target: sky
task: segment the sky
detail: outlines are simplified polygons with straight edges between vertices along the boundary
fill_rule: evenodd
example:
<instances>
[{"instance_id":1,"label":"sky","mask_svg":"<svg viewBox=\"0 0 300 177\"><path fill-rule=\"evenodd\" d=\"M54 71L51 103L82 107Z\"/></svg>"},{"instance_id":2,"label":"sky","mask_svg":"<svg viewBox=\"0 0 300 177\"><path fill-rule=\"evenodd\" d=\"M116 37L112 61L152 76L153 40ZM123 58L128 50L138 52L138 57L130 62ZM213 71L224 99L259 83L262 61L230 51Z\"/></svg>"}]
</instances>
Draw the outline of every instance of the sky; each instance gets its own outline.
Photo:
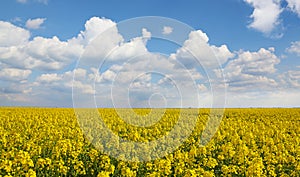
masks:
<instances>
[{"instance_id":1,"label":"sky","mask_svg":"<svg viewBox=\"0 0 300 177\"><path fill-rule=\"evenodd\" d=\"M139 0L124 1L82 0L1 0L0 10L0 106L87 107L93 106L102 107L300 107L300 0L209 0L165 1L155 0L151 1Z\"/></svg>"}]
</instances>

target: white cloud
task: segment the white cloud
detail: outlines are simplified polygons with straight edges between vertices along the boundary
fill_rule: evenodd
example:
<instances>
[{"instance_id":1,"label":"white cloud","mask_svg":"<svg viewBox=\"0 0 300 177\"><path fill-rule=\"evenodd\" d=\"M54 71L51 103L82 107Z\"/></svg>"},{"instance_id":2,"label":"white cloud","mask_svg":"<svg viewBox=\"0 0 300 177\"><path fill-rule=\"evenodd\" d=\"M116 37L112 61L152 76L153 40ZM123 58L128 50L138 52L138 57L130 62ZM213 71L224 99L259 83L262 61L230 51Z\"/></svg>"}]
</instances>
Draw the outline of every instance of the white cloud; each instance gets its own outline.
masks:
<instances>
[{"instance_id":1,"label":"white cloud","mask_svg":"<svg viewBox=\"0 0 300 177\"><path fill-rule=\"evenodd\" d=\"M143 28L142 31L142 37L146 39L147 40L151 38L151 32L150 32L145 28Z\"/></svg>"},{"instance_id":2,"label":"white cloud","mask_svg":"<svg viewBox=\"0 0 300 177\"><path fill-rule=\"evenodd\" d=\"M283 73L279 75L279 80L280 82L283 86L283 88L290 88L299 89L300 87L300 71L290 70L288 71Z\"/></svg>"},{"instance_id":3,"label":"white cloud","mask_svg":"<svg viewBox=\"0 0 300 177\"><path fill-rule=\"evenodd\" d=\"M26 69L52 70L57 70L77 60L82 52L84 48L72 41L61 41L56 37L51 38L35 37L33 40L29 41L29 32L23 29L6 22L0 22L0 31L3 33L0 33L0 52L0 62L4 63L13 67L25 68Z\"/></svg>"},{"instance_id":4,"label":"white cloud","mask_svg":"<svg viewBox=\"0 0 300 177\"><path fill-rule=\"evenodd\" d=\"M89 82L86 78L87 74L87 70L80 68L78 68L71 71L67 71L61 74L53 73L47 73L43 74L36 78L36 79L33 85L35 86L34 90L39 90L42 86L45 93L49 92L58 91L58 95L63 93L67 91L69 95L69 97L72 92L72 88L79 94L93 94L96 92L93 88L93 82ZM73 75L75 75L74 83L73 81Z\"/></svg>"},{"instance_id":5,"label":"white cloud","mask_svg":"<svg viewBox=\"0 0 300 177\"><path fill-rule=\"evenodd\" d=\"M76 77L77 80L84 81L88 78L86 78L87 76L87 70L80 68L76 68L78 69L74 69L73 72L74 73L66 72L64 76L65 77L70 78L70 74L72 74L72 80L73 78L73 74L75 78Z\"/></svg>"},{"instance_id":6,"label":"white cloud","mask_svg":"<svg viewBox=\"0 0 300 177\"><path fill-rule=\"evenodd\" d=\"M280 5L281 0L243 0L246 2L251 5L254 9L254 10L250 17L254 20L250 23L249 27L257 30L262 32L266 34L270 34L280 23L280 18L279 20L280 15L283 10Z\"/></svg>"},{"instance_id":7,"label":"white cloud","mask_svg":"<svg viewBox=\"0 0 300 177\"><path fill-rule=\"evenodd\" d=\"M64 85L69 88L71 89L72 88L75 90L79 90L81 93L86 94L91 94L91 95L95 94L95 91L92 85L83 83L79 81L71 81L64 84Z\"/></svg>"},{"instance_id":8,"label":"white cloud","mask_svg":"<svg viewBox=\"0 0 300 177\"><path fill-rule=\"evenodd\" d=\"M137 57L141 55L145 55L149 52L146 47L147 42L151 37L151 32L147 31L144 27L141 32L141 36L133 38L129 41L124 41L123 37L118 33L118 30L114 24L113 26L107 29L97 37L94 37L92 42L85 48L85 51L81 57L80 64L85 65L91 67L100 64L104 62L119 62L128 60ZM105 20L104 18L99 20Z\"/></svg>"},{"instance_id":9,"label":"white cloud","mask_svg":"<svg viewBox=\"0 0 300 177\"><path fill-rule=\"evenodd\" d=\"M27 80L28 76L33 72L30 70L26 70L14 68L4 68L0 70L0 80L13 81L18 81Z\"/></svg>"},{"instance_id":10,"label":"white cloud","mask_svg":"<svg viewBox=\"0 0 300 177\"><path fill-rule=\"evenodd\" d=\"M26 22L26 27L29 29L37 29L41 28L41 26L44 22L46 19L47 18L37 18L35 19L28 19Z\"/></svg>"},{"instance_id":11,"label":"white cloud","mask_svg":"<svg viewBox=\"0 0 300 177\"><path fill-rule=\"evenodd\" d=\"M109 81L113 81L116 75L116 73L114 71L109 70L105 71L102 75L101 73L101 78L104 80Z\"/></svg>"},{"instance_id":12,"label":"white cloud","mask_svg":"<svg viewBox=\"0 0 300 177\"><path fill-rule=\"evenodd\" d=\"M78 44L79 44L85 47L85 51L82 55L80 61L80 65L85 65L89 67L92 67L101 63L109 53L110 54L113 50L116 54L116 48L123 44L124 44L124 40L122 36L118 32L116 25L116 23L108 19L96 17L94 17L86 22L85 26L85 30L80 32L80 34L75 38L73 38L69 41Z\"/></svg>"},{"instance_id":13,"label":"white cloud","mask_svg":"<svg viewBox=\"0 0 300 177\"><path fill-rule=\"evenodd\" d=\"M173 28L169 26L164 26L162 32L162 34L168 35L172 33L173 32Z\"/></svg>"},{"instance_id":14,"label":"white cloud","mask_svg":"<svg viewBox=\"0 0 300 177\"><path fill-rule=\"evenodd\" d=\"M295 41L297 42L292 42L290 47L286 49L288 51L286 52L293 53L294 53L298 55L299 57L300 55L300 41Z\"/></svg>"},{"instance_id":15,"label":"white cloud","mask_svg":"<svg viewBox=\"0 0 300 177\"><path fill-rule=\"evenodd\" d=\"M274 48L266 49L262 48L256 52L243 51L238 54L238 57L228 62L223 71L226 81L229 85L229 90L240 91L252 91L257 89L260 90L268 90L273 89L278 86L278 83L273 79L267 76L276 72L275 64L276 65L281 61L274 53Z\"/></svg>"},{"instance_id":16,"label":"white cloud","mask_svg":"<svg viewBox=\"0 0 300 177\"><path fill-rule=\"evenodd\" d=\"M52 38L48 38L36 37L31 41L23 49L26 53L28 56L28 60L29 62L26 67L39 68L47 70L53 70L60 69L68 64L73 61L76 61L82 52L83 50L82 46L79 45L68 41L67 42L61 41L55 36Z\"/></svg>"},{"instance_id":17,"label":"white cloud","mask_svg":"<svg viewBox=\"0 0 300 177\"><path fill-rule=\"evenodd\" d=\"M0 47L16 46L26 44L24 43L28 42L30 35L29 31L13 25L11 23L7 22L0 21Z\"/></svg>"},{"instance_id":18,"label":"white cloud","mask_svg":"<svg viewBox=\"0 0 300 177\"><path fill-rule=\"evenodd\" d=\"M51 58L52 54L48 51L45 53L50 55L47 55L38 57L38 53L30 53L30 52L27 47L23 47L17 48L19 47L12 47L0 49L0 62L1 62L7 65L22 68L31 69L35 69L43 71L56 70L58 70L62 68L71 62L70 60L76 60L76 58L65 58L65 56L59 56L59 58ZM63 59L67 59L68 60L63 60Z\"/></svg>"},{"instance_id":19,"label":"white cloud","mask_svg":"<svg viewBox=\"0 0 300 177\"><path fill-rule=\"evenodd\" d=\"M148 51L145 45L146 45L145 42L144 38L137 37L139 38L137 38L132 39L130 42L119 44L121 45L117 46L113 49L108 57L108 60L113 60L118 61L123 60L127 60L133 57L136 57L147 53Z\"/></svg>"},{"instance_id":20,"label":"white cloud","mask_svg":"<svg viewBox=\"0 0 300 177\"><path fill-rule=\"evenodd\" d=\"M230 52L226 45L223 45L219 47L212 45L209 44L209 39L207 35L200 30L196 31L192 31L189 35L189 36L188 40L186 40L181 48L177 50L175 54L171 54L170 58L179 60L185 67L190 68L195 66L196 65L194 64L199 65L198 61L203 66L208 68L212 67L215 68L224 63L229 59L233 57L235 55L234 54Z\"/></svg>"},{"instance_id":21,"label":"white cloud","mask_svg":"<svg viewBox=\"0 0 300 177\"><path fill-rule=\"evenodd\" d=\"M58 73L54 73L52 74L43 74L36 79L38 82L45 83L49 83L56 82L62 80L62 77L57 74Z\"/></svg>"},{"instance_id":22,"label":"white cloud","mask_svg":"<svg viewBox=\"0 0 300 177\"><path fill-rule=\"evenodd\" d=\"M226 67L227 69L231 67L235 68L239 68L238 67L242 69L242 73L255 75L273 73L276 71L275 66L277 64L281 61L280 60L274 53L274 48L272 48L266 49L262 48L255 52L251 52L247 51L243 52L240 52L237 59L230 61Z\"/></svg>"},{"instance_id":23,"label":"white cloud","mask_svg":"<svg viewBox=\"0 0 300 177\"><path fill-rule=\"evenodd\" d=\"M294 12L294 13L298 14L298 15L300 19L300 1L298 0L286 0L288 4L288 8Z\"/></svg>"},{"instance_id":24,"label":"white cloud","mask_svg":"<svg viewBox=\"0 0 300 177\"><path fill-rule=\"evenodd\" d=\"M55 36L51 38L35 37L33 40L29 41L30 35L29 31L13 25L7 22L0 21L0 47L0 62L10 66L29 69L36 69L44 71L54 70L58 70L77 60L81 54L86 44L87 44L102 32L108 28L113 27L109 35L103 35L106 39L107 43L100 41L104 47L110 49L123 40L117 31L116 27L114 27L115 23L107 19L94 17L86 22L86 29L80 33L77 37L66 41L62 41Z\"/></svg>"},{"instance_id":25,"label":"white cloud","mask_svg":"<svg viewBox=\"0 0 300 177\"><path fill-rule=\"evenodd\" d=\"M118 35L118 31L116 27L116 23L109 19L96 17L91 17L85 24L85 30L80 32L76 38L73 38L73 40L81 44L86 45L87 45L92 41L100 34L106 32L105 35L103 34L103 37L105 37L108 36L108 38L104 38L107 40L105 42L115 41L115 39L118 43L120 40L120 36Z\"/></svg>"}]
</instances>

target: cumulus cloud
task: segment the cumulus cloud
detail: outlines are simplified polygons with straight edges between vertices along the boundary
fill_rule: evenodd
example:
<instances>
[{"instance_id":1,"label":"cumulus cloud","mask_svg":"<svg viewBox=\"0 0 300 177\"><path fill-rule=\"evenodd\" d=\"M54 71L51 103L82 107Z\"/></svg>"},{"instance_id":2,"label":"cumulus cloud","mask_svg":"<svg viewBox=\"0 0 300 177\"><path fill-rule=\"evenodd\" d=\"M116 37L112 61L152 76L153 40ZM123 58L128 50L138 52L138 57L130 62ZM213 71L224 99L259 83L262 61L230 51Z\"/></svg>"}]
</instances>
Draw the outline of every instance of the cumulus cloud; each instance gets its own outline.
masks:
<instances>
[{"instance_id":1,"label":"cumulus cloud","mask_svg":"<svg viewBox=\"0 0 300 177\"><path fill-rule=\"evenodd\" d=\"M27 42L27 45L17 46L13 46L2 48L0 48L0 62L16 67L30 69L36 69L44 71L54 70L58 70L77 60L83 50L81 46L67 42L60 41L57 37L49 38L36 37L31 41Z\"/></svg>"},{"instance_id":2,"label":"cumulus cloud","mask_svg":"<svg viewBox=\"0 0 300 177\"><path fill-rule=\"evenodd\" d=\"M17 46L25 44L27 42L28 42L30 36L30 32L22 28L15 26L12 24L8 22L0 21L0 47Z\"/></svg>"},{"instance_id":3,"label":"cumulus cloud","mask_svg":"<svg viewBox=\"0 0 300 177\"><path fill-rule=\"evenodd\" d=\"M100 64L109 54L113 52L117 55L116 53L118 53L116 49L120 46L125 44L123 37L119 33L115 22L105 18L93 17L86 22L85 26L85 30L80 32L78 36L71 39L70 42L78 44L85 47L84 54L83 52L79 62L83 65L84 64L89 67L95 66ZM133 47L130 48L133 50Z\"/></svg>"},{"instance_id":4,"label":"cumulus cloud","mask_svg":"<svg viewBox=\"0 0 300 177\"><path fill-rule=\"evenodd\" d=\"M286 51L290 53L294 53L299 56L300 56L300 41L295 41L297 42L292 42L290 47L285 50L288 50Z\"/></svg>"},{"instance_id":5,"label":"cumulus cloud","mask_svg":"<svg viewBox=\"0 0 300 177\"><path fill-rule=\"evenodd\" d=\"M280 23L280 18L279 20L280 15L283 10L280 5L281 0L244 0L245 2L249 4L254 8L253 12L250 17L254 20L250 23L249 27L257 30L262 32L266 34L270 34Z\"/></svg>"},{"instance_id":6,"label":"cumulus cloud","mask_svg":"<svg viewBox=\"0 0 300 177\"><path fill-rule=\"evenodd\" d=\"M280 17L283 11L289 11L298 15L299 19L300 17L300 1L298 0L262 0L264 1L258 0L244 0L244 3L245 2L252 6L254 10L250 16L252 20L248 27L254 29L263 33L267 36L273 38L281 38L283 35L283 31L285 28L282 22L284 21ZM287 4L286 7L282 7L283 2Z\"/></svg>"},{"instance_id":7,"label":"cumulus cloud","mask_svg":"<svg viewBox=\"0 0 300 177\"><path fill-rule=\"evenodd\" d=\"M68 64L73 61L76 61L78 57L79 57L83 50L82 46L79 45L75 43L61 41L55 36L52 38L48 38L36 37L26 45L23 49L29 57L28 56L28 60L32 60L28 66L27 67L47 69L51 70L60 69Z\"/></svg>"},{"instance_id":8,"label":"cumulus cloud","mask_svg":"<svg viewBox=\"0 0 300 177\"><path fill-rule=\"evenodd\" d=\"M148 51L145 45L146 45L145 42L144 38L139 37L133 39L129 42L123 43L113 49L108 57L109 57L108 60L127 60L133 57L135 57L141 55L146 54Z\"/></svg>"},{"instance_id":9,"label":"cumulus cloud","mask_svg":"<svg viewBox=\"0 0 300 177\"><path fill-rule=\"evenodd\" d=\"M95 94L95 91L92 85L83 83L78 81L72 81L74 82L69 82L65 83L65 86L71 88L73 88L73 90L79 90L82 92L80 93L87 94L91 94L91 95Z\"/></svg>"},{"instance_id":10,"label":"cumulus cloud","mask_svg":"<svg viewBox=\"0 0 300 177\"><path fill-rule=\"evenodd\" d=\"M245 91L249 90L249 91L257 89L264 90L272 89L278 86L278 83L272 78L267 76L276 72L275 65L279 64L280 60L274 53L274 48L266 49L262 48L255 52L245 51L239 52L238 57L228 62L223 71L226 81L229 86L229 90L238 91Z\"/></svg>"},{"instance_id":11,"label":"cumulus cloud","mask_svg":"<svg viewBox=\"0 0 300 177\"><path fill-rule=\"evenodd\" d=\"M298 0L286 0L288 4L288 8L298 15L300 19L300 1Z\"/></svg>"},{"instance_id":12,"label":"cumulus cloud","mask_svg":"<svg viewBox=\"0 0 300 177\"><path fill-rule=\"evenodd\" d=\"M150 32L145 28L143 28L142 31L142 37L146 39L147 40L151 38L151 32Z\"/></svg>"},{"instance_id":13,"label":"cumulus cloud","mask_svg":"<svg viewBox=\"0 0 300 177\"><path fill-rule=\"evenodd\" d=\"M26 70L14 68L4 68L0 70L0 80L13 81L18 81L27 80L28 76L33 72L30 70Z\"/></svg>"},{"instance_id":14,"label":"cumulus cloud","mask_svg":"<svg viewBox=\"0 0 300 177\"><path fill-rule=\"evenodd\" d=\"M299 89L300 87L300 71L293 70L289 70L289 71L283 73L279 75L279 79L280 83L285 87L283 88L290 88Z\"/></svg>"},{"instance_id":15,"label":"cumulus cloud","mask_svg":"<svg viewBox=\"0 0 300 177\"><path fill-rule=\"evenodd\" d=\"M109 19L96 17L91 17L85 24L85 30L80 32L76 38L73 38L73 41L77 42L83 45L87 45L97 37L98 35L103 33L108 30L107 34L106 32L104 36L108 35L109 37L104 42L114 41L116 39L119 43L120 37L118 34L118 31L116 27L116 23Z\"/></svg>"},{"instance_id":16,"label":"cumulus cloud","mask_svg":"<svg viewBox=\"0 0 300 177\"><path fill-rule=\"evenodd\" d=\"M173 32L173 28L169 26L164 26L162 32L162 34L168 35L172 33Z\"/></svg>"},{"instance_id":17,"label":"cumulus cloud","mask_svg":"<svg viewBox=\"0 0 300 177\"><path fill-rule=\"evenodd\" d=\"M51 89L48 91L51 91L55 90L60 92L61 93L67 91L70 95L72 92L72 87L79 94L92 94L96 93L93 87L93 82L89 82L86 78L88 73L86 69L79 68L69 71L67 71L61 74L53 73L47 73L43 74L36 78L33 85L37 88L39 88L43 86L47 86L43 88L46 89L44 90ZM73 77L75 74L75 79L73 83Z\"/></svg>"},{"instance_id":18,"label":"cumulus cloud","mask_svg":"<svg viewBox=\"0 0 300 177\"><path fill-rule=\"evenodd\" d=\"M56 82L62 80L62 76L61 78L57 73L52 73L54 74L43 74L36 79L38 81L36 82L45 83L51 83Z\"/></svg>"},{"instance_id":19,"label":"cumulus cloud","mask_svg":"<svg viewBox=\"0 0 300 177\"><path fill-rule=\"evenodd\" d=\"M188 40L186 40L181 48L177 50L175 54L171 54L170 58L179 60L182 64L188 68L192 68L195 64L199 65L199 62L202 66L210 68L213 67L215 68L221 65L234 56L234 54L228 49L226 45L223 45L219 47L212 45L209 44L209 39L207 35L203 32L200 30L196 30L198 31L194 31L190 32Z\"/></svg>"},{"instance_id":20,"label":"cumulus cloud","mask_svg":"<svg viewBox=\"0 0 300 177\"><path fill-rule=\"evenodd\" d=\"M35 19L28 19L26 22L26 27L29 29L37 29L41 28L41 26L44 22L46 19L47 18L37 18Z\"/></svg>"},{"instance_id":21,"label":"cumulus cloud","mask_svg":"<svg viewBox=\"0 0 300 177\"><path fill-rule=\"evenodd\" d=\"M92 42L86 47L84 52L81 57L80 64L85 65L89 67L93 66L98 65L104 62L122 62L138 56L147 54L148 52L146 45L148 40L151 38L151 32L147 31L145 28L141 29L141 36L133 38L129 41L124 41L124 38L119 34L118 30L114 24L110 24L113 25L98 35L94 36ZM106 20L105 18L101 20ZM78 39L74 39L75 41Z\"/></svg>"},{"instance_id":22,"label":"cumulus cloud","mask_svg":"<svg viewBox=\"0 0 300 177\"><path fill-rule=\"evenodd\" d=\"M48 71L51 70L58 70L77 60L83 50L83 46L79 44L72 40L62 41L55 36L51 38L36 37L29 41L30 35L29 31L26 30L11 24L7 22L0 22L0 62L5 64L9 66L27 69L35 69Z\"/></svg>"}]
</instances>

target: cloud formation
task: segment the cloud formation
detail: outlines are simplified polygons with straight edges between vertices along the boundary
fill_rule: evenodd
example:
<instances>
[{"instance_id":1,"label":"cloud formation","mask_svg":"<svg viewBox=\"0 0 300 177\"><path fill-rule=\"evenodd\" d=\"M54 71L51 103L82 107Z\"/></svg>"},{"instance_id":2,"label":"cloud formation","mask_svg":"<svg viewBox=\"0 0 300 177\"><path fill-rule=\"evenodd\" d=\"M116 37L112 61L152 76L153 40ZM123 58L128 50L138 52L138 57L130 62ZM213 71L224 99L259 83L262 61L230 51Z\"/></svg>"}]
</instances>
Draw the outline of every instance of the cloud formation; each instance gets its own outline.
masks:
<instances>
[{"instance_id":1,"label":"cloud formation","mask_svg":"<svg viewBox=\"0 0 300 177\"><path fill-rule=\"evenodd\" d=\"M255 29L264 33L267 34L271 33L280 23L279 19L280 15L283 10L280 5L280 0L245 0L245 2L249 4L254 8L253 12L250 17L254 20L250 23L249 27Z\"/></svg>"},{"instance_id":2,"label":"cloud formation","mask_svg":"<svg viewBox=\"0 0 300 177\"><path fill-rule=\"evenodd\" d=\"M300 1L298 0L245 0L243 1L253 7L253 11L250 17L252 20L248 26L248 27L264 33L266 36L276 38L281 38L283 35L283 29L285 28L282 22L284 21L280 18L282 13L282 12L287 11L297 14L300 19ZM286 7L282 6L283 2L287 4L287 6Z\"/></svg>"},{"instance_id":3,"label":"cloud formation","mask_svg":"<svg viewBox=\"0 0 300 177\"><path fill-rule=\"evenodd\" d=\"M198 65L200 64L208 68L215 68L222 65L224 63L229 59L233 57L235 55L231 52L230 52L226 45L217 46L209 44L209 39L206 33L205 33L200 30L196 30L198 31L193 31L189 34L189 38L185 41L182 47L177 50L175 54L171 54L170 58L175 60L179 60L185 67L190 68L194 66L194 65Z\"/></svg>"},{"instance_id":4,"label":"cloud formation","mask_svg":"<svg viewBox=\"0 0 300 177\"><path fill-rule=\"evenodd\" d=\"M280 60L274 53L274 48L266 49L262 48L255 52L245 51L239 52L237 58L234 59L228 62L224 69L225 78L228 85L228 89L232 91L247 91L268 90L276 88L278 84L270 75L276 72L275 65L279 64Z\"/></svg>"},{"instance_id":5,"label":"cloud formation","mask_svg":"<svg viewBox=\"0 0 300 177\"><path fill-rule=\"evenodd\" d=\"M300 41L295 41L297 42L292 42L290 47L288 49L287 47L287 52L296 54L296 55L300 56Z\"/></svg>"},{"instance_id":6,"label":"cloud formation","mask_svg":"<svg viewBox=\"0 0 300 177\"><path fill-rule=\"evenodd\" d=\"M25 26L29 29L37 29L41 28L41 26L44 22L46 19L47 18L38 18L34 19L29 19L26 21L26 25Z\"/></svg>"},{"instance_id":7,"label":"cloud formation","mask_svg":"<svg viewBox=\"0 0 300 177\"><path fill-rule=\"evenodd\" d=\"M12 24L8 22L0 21L0 47L6 47L23 45L27 42L28 42L30 36L30 32L22 28L15 26Z\"/></svg>"},{"instance_id":8,"label":"cloud formation","mask_svg":"<svg viewBox=\"0 0 300 177\"><path fill-rule=\"evenodd\" d=\"M1 68L0 75L0 80L9 81L23 81L27 80L28 76L33 72L31 70L12 68L3 68L2 70Z\"/></svg>"},{"instance_id":9,"label":"cloud formation","mask_svg":"<svg viewBox=\"0 0 300 177\"><path fill-rule=\"evenodd\" d=\"M283 72L278 71L277 66L280 62L280 58L276 55L274 48L261 48L256 51L231 51L226 44L217 45L211 44L208 35L200 30L191 31L183 45L170 55L163 55L149 52L147 44L153 34L146 28L140 28L140 35L128 41L124 40L117 27L116 23L109 19L94 17L85 22L85 29L72 38L64 41L55 36L48 38L40 36L31 36L28 30L14 25L8 22L0 21L0 97L2 105L9 105L13 104L28 105L52 106L60 103L56 106L72 106L72 87L79 95L87 95L87 99L95 94L100 106L112 106L113 102L117 100L117 106L149 106L149 101L151 97L151 104L162 106L211 106L211 84L220 85L224 84L228 86L228 106L251 105L256 101L266 100L262 105L272 106L272 101L279 103L275 98L282 99L282 94L288 93L292 99L292 93L297 94L300 87L300 73L296 69ZM293 42L286 51L300 55L300 42ZM208 78L203 68L214 71L216 76L221 76L223 71L225 81L220 77ZM80 57L82 65L73 70ZM112 89L114 93L114 100L110 97ZM92 100L82 100L83 105ZM223 70L218 69L219 65L223 66ZM244 99L243 104L238 100ZM76 77L73 83L74 72ZM166 97L164 102L161 96ZM295 100L291 105L297 104ZM129 101L127 95L131 95ZM184 97L182 98L178 89ZM102 66L98 65L103 61Z\"/></svg>"},{"instance_id":10,"label":"cloud formation","mask_svg":"<svg viewBox=\"0 0 300 177\"><path fill-rule=\"evenodd\" d=\"M300 19L300 1L298 0L286 0L288 4L288 8L298 15Z\"/></svg>"}]
</instances>

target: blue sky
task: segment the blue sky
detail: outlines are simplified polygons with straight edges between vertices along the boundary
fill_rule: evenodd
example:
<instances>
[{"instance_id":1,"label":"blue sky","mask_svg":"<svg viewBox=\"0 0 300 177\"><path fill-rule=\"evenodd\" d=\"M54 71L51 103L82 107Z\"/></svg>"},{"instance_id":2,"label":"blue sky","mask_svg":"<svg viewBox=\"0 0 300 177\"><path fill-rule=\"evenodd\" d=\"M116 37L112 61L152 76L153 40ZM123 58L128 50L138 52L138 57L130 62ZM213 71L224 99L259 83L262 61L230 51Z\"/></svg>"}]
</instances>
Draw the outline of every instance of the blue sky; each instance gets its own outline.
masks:
<instances>
[{"instance_id":1,"label":"blue sky","mask_svg":"<svg viewBox=\"0 0 300 177\"><path fill-rule=\"evenodd\" d=\"M131 106L147 107L151 96L154 105L171 107L206 106L211 105L212 94L205 78L197 75L204 75L200 65L196 67L184 51L183 47L189 49L197 59L201 58L205 52L201 53L200 43L204 41L207 50L214 51L222 66L225 78L220 78L216 75L218 68L212 66L213 61L206 57L204 67L208 67L209 72L216 74L211 80L217 83L225 79L224 86L228 86L226 107L271 107L275 106L288 107L294 107L300 105L300 49L300 0L221 0L199 1L195 0L183 1L145 1L141 0L123 1L105 1L91 0L87 1L49 0L2 0L0 8L0 90L1 106L72 106L72 76L76 63L80 57L87 55L89 43L99 35L101 31L110 27L125 20L145 16L158 16L170 18L188 25L193 29L185 37L186 41L178 46L167 41L150 39L156 33L146 28L138 29L138 37L145 39L132 39L133 42L118 38L118 34L112 32L106 44L116 44L118 48L114 57L110 58L111 62L102 72L95 72L95 68L80 62L75 71L79 72L80 78L75 85L79 95L92 95L96 93L102 101L103 106L112 106L117 103L121 108L127 105L126 93L118 91L115 95L121 102L111 104L110 90L103 91L104 86L109 88L116 75L122 78L122 73L128 77L139 70L134 67L138 61L150 62L136 57L130 68L131 73L124 73L125 64L123 58L141 55L142 50L144 58L151 58L151 63L160 65L166 60L166 68L157 68L161 72L167 69L174 78L188 80L178 76L186 70L192 74L197 88L196 93L201 103L197 104L190 100L192 91L185 87L182 92L187 94L184 99L179 98L177 94L167 96L166 94L175 91L169 86L160 86L151 82L161 77L156 74L144 75L146 68L140 71L140 80L138 76L119 87L126 88L136 84L129 93L136 96L129 98ZM177 61L181 62L185 69L174 69ZM99 88L92 88L96 79ZM121 25L116 27L122 37ZM165 105L160 105L163 96L166 101ZM176 33L176 28L172 29L169 36ZM154 56L154 52L160 52L162 56ZM178 81L178 85L183 84L188 88L188 84ZM100 75L98 79L92 75ZM162 97L156 95L159 91ZM85 100L91 97L79 98ZM134 49L128 48L132 44ZM132 53L128 54L129 49Z\"/></svg>"}]
</instances>

